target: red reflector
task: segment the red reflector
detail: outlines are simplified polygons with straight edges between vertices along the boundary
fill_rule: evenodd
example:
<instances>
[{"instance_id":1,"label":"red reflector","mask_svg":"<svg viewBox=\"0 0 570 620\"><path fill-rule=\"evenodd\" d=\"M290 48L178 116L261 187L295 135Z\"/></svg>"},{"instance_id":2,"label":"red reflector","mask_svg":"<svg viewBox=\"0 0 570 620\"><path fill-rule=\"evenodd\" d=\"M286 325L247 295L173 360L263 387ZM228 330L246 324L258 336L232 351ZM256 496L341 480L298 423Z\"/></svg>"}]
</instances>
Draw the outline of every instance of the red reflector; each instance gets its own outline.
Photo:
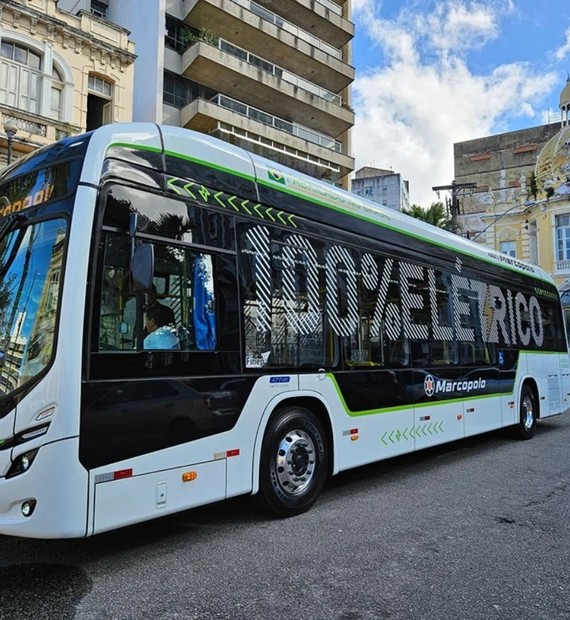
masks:
<instances>
[{"instance_id":1,"label":"red reflector","mask_svg":"<svg viewBox=\"0 0 570 620\"><path fill-rule=\"evenodd\" d=\"M420 421L429 421L431 418L431 416L427 415L429 416L426 416L420 417Z\"/></svg>"},{"instance_id":2,"label":"red reflector","mask_svg":"<svg viewBox=\"0 0 570 620\"><path fill-rule=\"evenodd\" d=\"M130 469L118 470L114 472L113 473L113 479L115 480L127 478L132 476L133 472L132 468L128 468Z\"/></svg>"},{"instance_id":3,"label":"red reflector","mask_svg":"<svg viewBox=\"0 0 570 620\"><path fill-rule=\"evenodd\" d=\"M358 428L354 428L356 429L351 429L349 432L351 435L358 434Z\"/></svg>"},{"instance_id":4,"label":"red reflector","mask_svg":"<svg viewBox=\"0 0 570 620\"><path fill-rule=\"evenodd\" d=\"M226 453L226 457L231 457L238 456L240 453L240 449L231 449L233 450L228 450Z\"/></svg>"}]
</instances>

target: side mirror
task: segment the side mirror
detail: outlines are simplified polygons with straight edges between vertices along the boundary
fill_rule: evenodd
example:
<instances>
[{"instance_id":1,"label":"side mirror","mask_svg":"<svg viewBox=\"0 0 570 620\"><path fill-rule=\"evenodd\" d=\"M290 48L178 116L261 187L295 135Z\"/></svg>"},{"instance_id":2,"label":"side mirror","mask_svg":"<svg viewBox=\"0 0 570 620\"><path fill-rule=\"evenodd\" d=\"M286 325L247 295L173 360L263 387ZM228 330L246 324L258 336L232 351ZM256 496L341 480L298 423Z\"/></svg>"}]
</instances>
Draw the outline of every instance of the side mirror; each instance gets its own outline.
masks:
<instances>
[{"instance_id":1,"label":"side mirror","mask_svg":"<svg viewBox=\"0 0 570 620\"><path fill-rule=\"evenodd\" d=\"M130 268L131 282L131 288L133 293L142 293L149 292L152 286L154 269L154 249L152 244L146 243L142 243L135 246L132 255Z\"/></svg>"}]
</instances>

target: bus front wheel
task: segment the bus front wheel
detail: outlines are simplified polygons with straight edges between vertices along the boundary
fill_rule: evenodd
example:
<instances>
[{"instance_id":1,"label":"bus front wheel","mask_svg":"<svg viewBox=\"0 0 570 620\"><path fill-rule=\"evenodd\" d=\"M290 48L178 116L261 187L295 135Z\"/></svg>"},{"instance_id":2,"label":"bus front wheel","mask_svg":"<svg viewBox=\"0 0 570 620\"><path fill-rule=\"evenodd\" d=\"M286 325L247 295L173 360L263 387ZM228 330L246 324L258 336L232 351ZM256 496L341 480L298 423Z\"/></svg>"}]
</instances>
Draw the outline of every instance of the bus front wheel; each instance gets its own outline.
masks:
<instances>
[{"instance_id":1,"label":"bus front wheel","mask_svg":"<svg viewBox=\"0 0 570 620\"><path fill-rule=\"evenodd\" d=\"M538 412L535 391L528 385L524 385L521 392L519 420L514 429L516 438L526 440L530 439L535 435L538 418Z\"/></svg>"},{"instance_id":2,"label":"bus front wheel","mask_svg":"<svg viewBox=\"0 0 570 620\"><path fill-rule=\"evenodd\" d=\"M308 510L316 500L325 483L328 469L328 450L324 430L316 416L309 410L296 406L276 411L270 420L263 439L260 464L260 482L259 491L255 499L258 505L265 510L279 517L291 517Z\"/></svg>"}]
</instances>

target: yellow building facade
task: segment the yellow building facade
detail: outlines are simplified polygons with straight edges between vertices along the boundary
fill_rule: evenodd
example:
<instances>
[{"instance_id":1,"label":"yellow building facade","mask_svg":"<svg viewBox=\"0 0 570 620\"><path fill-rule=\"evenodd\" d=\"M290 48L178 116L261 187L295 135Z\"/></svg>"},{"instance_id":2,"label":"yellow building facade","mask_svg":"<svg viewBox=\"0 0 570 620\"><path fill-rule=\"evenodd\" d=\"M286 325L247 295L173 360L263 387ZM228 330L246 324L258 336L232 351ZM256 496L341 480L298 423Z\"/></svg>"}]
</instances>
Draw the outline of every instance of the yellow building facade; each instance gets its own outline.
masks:
<instances>
[{"instance_id":1,"label":"yellow building facade","mask_svg":"<svg viewBox=\"0 0 570 620\"><path fill-rule=\"evenodd\" d=\"M511 248L514 255L539 265L551 274L562 291L570 288L570 79L569 77L560 97L561 122L558 132L547 141L538 154L534 168L528 177L521 172L519 185L514 192L514 203L493 204L493 209L481 218L489 224L485 233L485 243L500 251L505 251Z\"/></svg>"},{"instance_id":2,"label":"yellow building facade","mask_svg":"<svg viewBox=\"0 0 570 620\"><path fill-rule=\"evenodd\" d=\"M463 232L472 239L500 252L537 264L551 274L562 291L570 290L570 78L568 78L560 96L561 122L534 128L455 144L455 179L459 182L473 182L476 186L473 193L463 199L461 221Z\"/></svg>"},{"instance_id":3,"label":"yellow building facade","mask_svg":"<svg viewBox=\"0 0 570 620\"><path fill-rule=\"evenodd\" d=\"M135 50L127 30L109 22L88 11L82 11L76 15L59 10L56 0L3 0L0 6L0 166L12 159L71 134L81 133L111 122L127 122L132 120L132 110Z\"/></svg>"}]
</instances>

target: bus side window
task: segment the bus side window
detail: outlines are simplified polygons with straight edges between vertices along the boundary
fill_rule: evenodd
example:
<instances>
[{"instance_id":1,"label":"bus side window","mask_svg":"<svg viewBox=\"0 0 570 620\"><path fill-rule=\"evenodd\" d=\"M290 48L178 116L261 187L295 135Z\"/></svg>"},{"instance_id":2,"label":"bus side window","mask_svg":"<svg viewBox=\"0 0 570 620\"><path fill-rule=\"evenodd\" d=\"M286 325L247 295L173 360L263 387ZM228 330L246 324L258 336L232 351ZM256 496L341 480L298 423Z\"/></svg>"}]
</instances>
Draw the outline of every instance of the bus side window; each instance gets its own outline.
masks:
<instances>
[{"instance_id":1,"label":"bus side window","mask_svg":"<svg viewBox=\"0 0 570 620\"><path fill-rule=\"evenodd\" d=\"M388 358L389 361L388 366L394 368L404 368L409 366L411 359L409 342L406 340L398 340L396 341L389 341L388 344L389 353Z\"/></svg>"},{"instance_id":2,"label":"bus side window","mask_svg":"<svg viewBox=\"0 0 570 620\"><path fill-rule=\"evenodd\" d=\"M157 244L155 250L157 272L154 279L156 290L156 299L157 303L168 308L173 317L164 329L168 329L173 347L180 350L196 350L211 351L217 348L216 300L215 296L212 258L209 254L197 253L187 248L177 248L169 246L161 246ZM144 348L155 348L144 343Z\"/></svg>"}]
</instances>

